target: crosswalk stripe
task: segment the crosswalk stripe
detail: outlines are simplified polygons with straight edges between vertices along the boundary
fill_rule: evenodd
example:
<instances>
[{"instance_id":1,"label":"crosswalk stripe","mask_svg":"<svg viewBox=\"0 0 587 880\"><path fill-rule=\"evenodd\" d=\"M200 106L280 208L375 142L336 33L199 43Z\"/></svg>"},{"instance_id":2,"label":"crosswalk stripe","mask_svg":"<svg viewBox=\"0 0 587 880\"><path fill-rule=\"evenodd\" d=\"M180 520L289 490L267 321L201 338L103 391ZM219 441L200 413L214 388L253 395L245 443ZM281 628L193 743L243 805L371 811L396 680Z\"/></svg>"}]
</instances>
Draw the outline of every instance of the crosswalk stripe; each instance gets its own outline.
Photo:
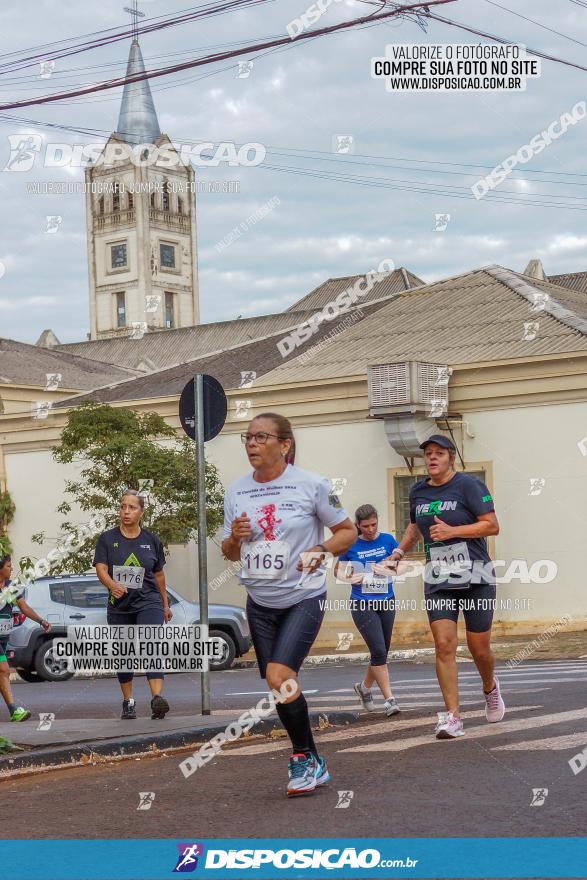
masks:
<instances>
[{"instance_id":1,"label":"crosswalk stripe","mask_svg":"<svg viewBox=\"0 0 587 880\"><path fill-rule=\"evenodd\" d=\"M357 707L360 705L356 695L340 695L336 692L328 691L322 694L308 697L306 702L311 703L335 700L341 703L354 703ZM402 700L410 698L413 700L428 699L435 697L441 698L441 690L437 687L426 692L406 693L401 695ZM508 685L507 694L536 693L543 692L550 689L548 687L538 688L517 689ZM481 686L471 689L461 686L459 689L460 694L467 696L478 695L478 699L481 699ZM375 695L375 700L384 699L378 695Z\"/></svg>"},{"instance_id":2,"label":"crosswalk stripe","mask_svg":"<svg viewBox=\"0 0 587 880\"><path fill-rule=\"evenodd\" d=\"M363 724L353 727L352 735L356 738L381 734L393 735L400 731L423 727L430 728L430 734L423 739L430 740L435 719L426 716L426 718L404 719L386 719L370 724ZM292 748L287 737L278 742L274 743L261 743L239 746L232 746L226 751L222 750L219 754L225 757L260 754ZM349 728L342 730L320 732L315 730L315 737L319 743L330 742L348 742L350 735ZM461 713L463 719L484 718L484 710L475 709ZM512 708L508 710L510 714L526 711L533 711L544 707L531 704Z\"/></svg>"},{"instance_id":3,"label":"crosswalk stripe","mask_svg":"<svg viewBox=\"0 0 587 880\"><path fill-rule=\"evenodd\" d=\"M269 689L259 691L237 692L227 692L224 696L230 696L253 695L265 695L265 696L269 693ZM307 694L313 694L318 693L318 689L312 690L305 690L304 693Z\"/></svg>"},{"instance_id":4,"label":"crosswalk stripe","mask_svg":"<svg viewBox=\"0 0 587 880\"><path fill-rule=\"evenodd\" d=\"M512 669L506 670L497 670L498 675L505 678L520 675L531 677L536 676L572 675L587 675L587 668L578 669L576 668L552 669L547 670L545 669L540 670L536 669L532 670L526 670L522 668L516 669Z\"/></svg>"},{"instance_id":5,"label":"crosswalk stripe","mask_svg":"<svg viewBox=\"0 0 587 880\"><path fill-rule=\"evenodd\" d=\"M465 740L484 738L550 725L587 718L587 708L570 711L505 721L495 724L473 727L466 730ZM375 743L341 749L341 753L360 752L393 752L402 751L422 745L428 744L432 741L429 736L420 736L389 742Z\"/></svg>"},{"instance_id":6,"label":"crosswalk stripe","mask_svg":"<svg viewBox=\"0 0 587 880\"><path fill-rule=\"evenodd\" d=\"M492 750L510 750L514 751L523 750L553 750L576 749L581 749L587 746L587 730L582 732L543 739L520 742L498 746L494 746Z\"/></svg>"},{"instance_id":7,"label":"crosswalk stripe","mask_svg":"<svg viewBox=\"0 0 587 880\"><path fill-rule=\"evenodd\" d=\"M404 695L399 702L401 712L404 711L431 708L434 712L443 710L441 694L439 690L437 693L427 695L424 701L415 702L410 700L408 696ZM362 709L358 703L354 706L342 705L337 702L328 702L328 698L326 694L321 705L310 704L312 712L335 712L341 710L355 709L361 717L367 718L372 714ZM460 706L479 706L482 702L482 698L478 696L473 699L460 699ZM548 688L533 689L535 688L517 692L518 693L541 693L548 690ZM384 709L381 703L375 710L376 713L383 713ZM418 699L425 696L419 694ZM470 694L465 696L471 697L474 696Z\"/></svg>"},{"instance_id":8,"label":"crosswalk stripe","mask_svg":"<svg viewBox=\"0 0 587 880\"><path fill-rule=\"evenodd\" d=\"M510 682L514 682L516 684L557 684L560 682L565 682L573 684L577 684L582 681L587 681L587 678L510 678L503 683L508 686Z\"/></svg>"}]
</instances>

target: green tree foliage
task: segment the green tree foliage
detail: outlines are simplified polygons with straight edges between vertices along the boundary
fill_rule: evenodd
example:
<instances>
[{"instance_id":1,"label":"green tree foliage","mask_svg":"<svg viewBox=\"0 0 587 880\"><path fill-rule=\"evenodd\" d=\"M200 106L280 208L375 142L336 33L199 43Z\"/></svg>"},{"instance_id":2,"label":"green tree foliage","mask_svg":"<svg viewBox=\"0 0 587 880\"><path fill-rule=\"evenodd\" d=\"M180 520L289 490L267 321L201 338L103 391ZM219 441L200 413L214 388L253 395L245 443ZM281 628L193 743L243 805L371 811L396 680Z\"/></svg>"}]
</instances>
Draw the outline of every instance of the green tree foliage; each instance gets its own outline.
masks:
<instances>
[{"instance_id":1,"label":"green tree foliage","mask_svg":"<svg viewBox=\"0 0 587 880\"><path fill-rule=\"evenodd\" d=\"M100 529L94 525L102 515L105 529L117 525L120 497L126 488L138 489L145 497L146 504L143 525L158 534L166 548L171 544L185 544L196 535L197 514L195 450L193 441L186 437L178 439L176 431L156 412L140 414L128 408L116 408L105 404L85 403L70 412L58 446L53 449L53 459L62 464L78 463L81 469L78 479L65 481L66 499L56 509L67 518L74 504L87 514L85 530L66 519L61 523L61 536L57 545L61 553L52 552L48 572L52 574L67 572L82 572L91 566L94 548ZM214 534L223 522L223 488L215 466L206 463L207 530L209 535ZM34 542L44 543L45 535L40 533L33 536Z\"/></svg>"},{"instance_id":2,"label":"green tree foliage","mask_svg":"<svg viewBox=\"0 0 587 880\"><path fill-rule=\"evenodd\" d=\"M14 516L15 506L8 491L0 491L0 554L10 554L12 549L8 534L8 527Z\"/></svg>"}]
</instances>

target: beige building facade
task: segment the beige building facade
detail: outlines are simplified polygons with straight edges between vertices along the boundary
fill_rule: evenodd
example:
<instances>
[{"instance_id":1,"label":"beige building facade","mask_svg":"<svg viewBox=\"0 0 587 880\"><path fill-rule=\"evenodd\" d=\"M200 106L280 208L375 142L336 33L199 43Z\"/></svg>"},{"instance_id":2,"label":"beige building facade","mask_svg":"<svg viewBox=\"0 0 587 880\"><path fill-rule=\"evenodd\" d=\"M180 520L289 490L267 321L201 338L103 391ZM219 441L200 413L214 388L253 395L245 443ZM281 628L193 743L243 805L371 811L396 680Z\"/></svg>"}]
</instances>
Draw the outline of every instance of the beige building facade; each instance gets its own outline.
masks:
<instances>
[{"instance_id":1,"label":"beige building facade","mask_svg":"<svg viewBox=\"0 0 587 880\"><path fill-rule=\"evenodd\" d=\"M570 357L555 356L454 367L449 386L451 409L460 414L437 423L437 431L450 426L467 470L484 477L494 497L501 530L490 546L493 558L499 561L498 607L495 614L496 632L515 635L541 632L562 620L561 628L573 630L587 629L587 596L581 575L586 521L583 502L587 485L587 353ZM379 509L381 528L399 537L406 523L406 496L411 481L423 472L420 459L406 460L390 446L382 420L370 418L365 375L299 386L293 383L264 385L248 390L251 415L268 410L287 413L294 423L298 450L297 464L335 480L343 505L351 515L358 505L369 501ZM57 537L59 518L54 509L62 498L64 481L73 473L51 459L50 448L57 440L67 413L55 409L43 424L8 413L2 419L5 476L17 509L10 533L18 555L39 555L39 549L30 543L30 535L43 528L49 537ZM416 554L395 587L400 606L396 625L396 641L411 644L427 638L426 616L421 606L423 587ZM207 459L217 465L225 486L249 468L239 435L248 421L236 417L236 401L243 393L233 389L229 394L229 419L223 432L206 446ZM221 559L219 534L208 541L210 601L244 605L245 595L234 574L234 565ZM344 601L349 591L329 574L329 605L319 642L333 646L341 632L355 632ZM167 570L170 582L191 600L197 597L197 555L195 546L171 547ZM139 410L155 409L179 430L176 395L165 398L124 402Z\"/></svg>"}]
</instances>

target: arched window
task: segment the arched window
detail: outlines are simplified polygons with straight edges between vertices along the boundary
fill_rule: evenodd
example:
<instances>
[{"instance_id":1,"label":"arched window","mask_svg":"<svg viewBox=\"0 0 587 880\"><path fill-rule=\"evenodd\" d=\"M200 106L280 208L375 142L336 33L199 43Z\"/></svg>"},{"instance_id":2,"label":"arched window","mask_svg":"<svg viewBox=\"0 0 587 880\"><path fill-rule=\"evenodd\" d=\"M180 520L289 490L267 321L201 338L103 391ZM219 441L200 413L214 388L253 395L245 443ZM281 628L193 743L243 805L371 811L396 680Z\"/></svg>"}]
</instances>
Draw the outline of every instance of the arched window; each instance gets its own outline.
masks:
<instances>
[{"instance_id":1,"label":"arched window","mask_svg":"<svg viewBox=\"0 0 587 880\"><path fill-rule=\"evenodd\" d=\"M105 200L103 195L99 197L98 202L98 213L103 216L105 209Z\"/></svg>"},{"instance_id":2,"label":"arched window","mask_svg":"<svg viewBox=\"0 0 587 880\"><path fill-rule=\"evenodd\" d=\"M164 211L170 211L170 202L169 185L167 181L165 181L164 184L162 196L162 206Z\"/></svg>"},{"instance_id":3,"label":"arched window","mask_svg":"<svg viewBox=\"0 0 587 880\"><path fill-rule=\"evenodd\" d=\"M177 204L177 213L180 214L184 214L184 209L183 200L180 195L179 197L178 195Z\"/></svg>"},{"instance_id":4,"label":"arched window","mask_svg":"<svg viewBox=\"0 0 587 880\"><path fill-rule=\"evenodd\" d=\"M151 208L155 209L156 207L156 196L155 192L151 192L150 197L150 204Z\"/></svg>"},{"instance_id":5,"label":"arched window","mask_svg":"<svg viewBox=\"0 0 587 880\"><path fill-rule=\"evenodd\" d=\"M131 210L134 208L134 197L133 193L129 191L128 196L128 209Z\"/></svg>"},{"instance_id":6,"label":"arched window","mask_svg":"<svg viewBox=\"0 0 587 880\"><path fill-rule=\"evenodd\" d=\"M120 187L119 183L115 182L113 186L113 196L112 209L114 213L120 211Z\"/></svg>"}]
</instances>

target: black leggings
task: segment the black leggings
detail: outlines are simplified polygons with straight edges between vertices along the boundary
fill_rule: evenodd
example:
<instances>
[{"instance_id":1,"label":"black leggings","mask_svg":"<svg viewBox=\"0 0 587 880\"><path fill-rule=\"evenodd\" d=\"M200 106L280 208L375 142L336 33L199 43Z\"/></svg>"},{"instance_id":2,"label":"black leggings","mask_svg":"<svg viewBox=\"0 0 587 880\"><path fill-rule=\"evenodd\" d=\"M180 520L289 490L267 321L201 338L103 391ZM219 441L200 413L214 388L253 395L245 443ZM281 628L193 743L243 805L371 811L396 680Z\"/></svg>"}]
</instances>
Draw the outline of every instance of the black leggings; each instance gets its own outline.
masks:
<instances>
[{"instance_id":1,"label":"black leggings","mask_svg":"<svg viewBox=\"0 0 587 880\"><path fill-rule=\"evenodd\" d=\"M351 607L351 615L356 627L366 643L370 652L370 665L375 666L382 666L387 664L387 657L390 645L395 616L395 610L388 607L380 607L379 603L360 600L353 600Z\"/></svg>"},{"instance_id":2,"label":"black leggings","mask_svg":"<svg viewBox=\"0 0 587 880\"><path fill-rule=\"evenodd\" d=\"M163 606L159 607L149 607L133 612L117 612L116 609L107 608L107 620L108 624L122 626L126 625L149 624L164 624L164 617ZM127 683L133 680L134 676L132 672L126 673L117 673L118 683ZM158 672L146 672L147 679L163 679L165 674Z\"/></svg>"}]
</instances>

